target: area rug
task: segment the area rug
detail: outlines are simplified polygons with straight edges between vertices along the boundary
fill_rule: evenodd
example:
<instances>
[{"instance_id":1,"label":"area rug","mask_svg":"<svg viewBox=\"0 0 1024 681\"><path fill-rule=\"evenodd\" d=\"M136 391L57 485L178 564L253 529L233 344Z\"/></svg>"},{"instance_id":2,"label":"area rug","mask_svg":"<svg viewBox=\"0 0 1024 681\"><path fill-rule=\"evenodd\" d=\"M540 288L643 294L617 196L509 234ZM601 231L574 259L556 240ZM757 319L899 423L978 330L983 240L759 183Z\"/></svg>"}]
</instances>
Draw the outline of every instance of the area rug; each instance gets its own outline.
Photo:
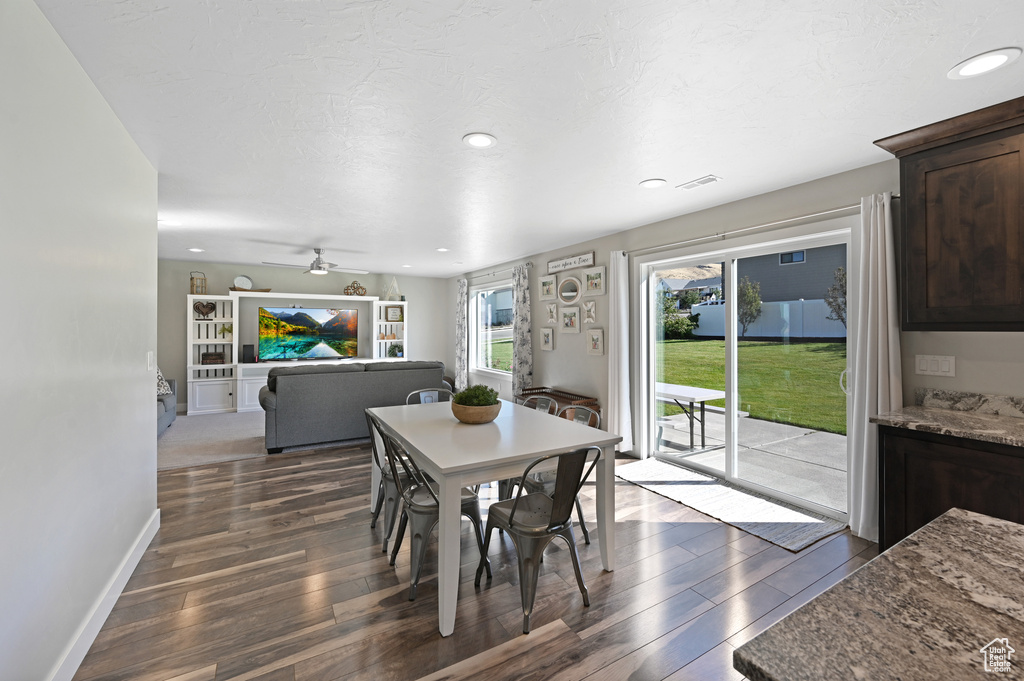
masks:
<instances>
[{"instance_id":1,"label":"area rug","mask_svg":"<svg viewBox=\"0 0 1024 681\"><path fill-rule=\"evenodd\" d=\"M721 480L651 458L616 467L616 476L650 490L789 550L796 552L830 535L843 530L847 526L838 521L769 499L761 495L740 489Z\"/></svg>"},{"instance_id":2,"label":"area rug","mask_svg":"<svg viewBox=\"0 0 1024 681\"><path fill-rule=\"evenodd\" d=\"M264 436L265 428L265 413L261 411L251 412L178 416L168 429L158 438L158 470L164 470L266 456Z\"/></svg>"}]
</instances>

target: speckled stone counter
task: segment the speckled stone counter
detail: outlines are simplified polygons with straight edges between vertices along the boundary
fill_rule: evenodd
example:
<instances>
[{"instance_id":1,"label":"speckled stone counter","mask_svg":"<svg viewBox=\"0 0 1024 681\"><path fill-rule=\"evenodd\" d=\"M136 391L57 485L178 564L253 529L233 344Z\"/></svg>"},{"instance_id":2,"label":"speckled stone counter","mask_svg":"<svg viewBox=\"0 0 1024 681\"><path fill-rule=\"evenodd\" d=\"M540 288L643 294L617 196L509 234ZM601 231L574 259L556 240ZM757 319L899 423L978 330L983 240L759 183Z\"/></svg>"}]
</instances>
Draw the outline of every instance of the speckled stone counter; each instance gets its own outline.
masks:
<instances>
[{"instance_id":1,"label":"speckled stone counter","mask_svg":"<svg viewBox=\"0 0 1024 681\"><path fill-rule=\"evenodd\" d=\"M857 679L919 681L986 679L1024 679L1024 526L955 508L939 517L735 651L734 667L753 681L821 681ZM1008 639L994 644L992 650L1005 643L1021 652L1010 656L1010 670L1002 673L986 672L983 648L997 639Z\"/></svg>"},{"instance_id":2,"label":"speckled stone counter","mask_svg":"<svg viewBox=\"0 0 1024 681\"><path fill-rule=\"evenodd\" d=\"M1024 447L1024 398L928 389L916 391L915 400L917 405L879 414L869 419L873 423L895 427L1015 446Z\"/></svg>"}]
</instances>

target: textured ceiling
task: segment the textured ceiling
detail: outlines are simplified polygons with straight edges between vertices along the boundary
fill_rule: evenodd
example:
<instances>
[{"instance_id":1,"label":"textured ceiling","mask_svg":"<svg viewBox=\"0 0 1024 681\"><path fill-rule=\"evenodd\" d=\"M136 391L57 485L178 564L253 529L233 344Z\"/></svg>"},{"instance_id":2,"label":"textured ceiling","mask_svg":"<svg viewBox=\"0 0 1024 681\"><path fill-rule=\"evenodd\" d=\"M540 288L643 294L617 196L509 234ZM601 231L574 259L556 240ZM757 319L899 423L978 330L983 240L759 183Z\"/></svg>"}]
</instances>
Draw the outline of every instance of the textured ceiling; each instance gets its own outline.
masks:
<instances>
[{"instance_id":1,"label":"textured ceiling","mask_svg":"<svg viewBox=\"0 0 1024 681\"><path fill-rule=\"evenodd\" d=\"M1024 2L987 0L419 0L37 0L38 4L159 172L159 217L182 226L159 226L159 257L233 263L309 262L314 246L324 246L328 259L347 267L432 276L449 276L891 158L872 140L1024 94L1024 59L990 75L960 82L945 79L946 70L969 55L1022 42ZM500 141L493 149L472 150L460 138L470 131L488 131ZM690 192L673 187L711 172L725 181ZM664 177L670 186L657 190L641 189L639 180Z\"/></svg>"}]
</instances>

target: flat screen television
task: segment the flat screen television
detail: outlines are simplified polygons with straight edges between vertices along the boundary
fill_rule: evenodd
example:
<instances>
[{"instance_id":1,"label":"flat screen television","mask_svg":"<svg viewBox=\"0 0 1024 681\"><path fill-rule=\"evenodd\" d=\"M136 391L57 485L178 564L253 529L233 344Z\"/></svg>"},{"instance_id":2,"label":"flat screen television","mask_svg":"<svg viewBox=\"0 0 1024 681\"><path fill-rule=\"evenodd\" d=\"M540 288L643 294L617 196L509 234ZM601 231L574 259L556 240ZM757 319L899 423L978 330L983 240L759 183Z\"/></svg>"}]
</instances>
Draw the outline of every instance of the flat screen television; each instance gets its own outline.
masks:
<instances>
[{"instance_id":1,"label":"flat screen television","mask_svg":"<svg viewBox=\"0 0 1024 681\"><path fill-rule=\"evenodd\" d=\"M259 312L258 361L318 359L356 357L358 353L358 335L357 310L329 308L260 308Z\"/></svg>"}]
</instances>

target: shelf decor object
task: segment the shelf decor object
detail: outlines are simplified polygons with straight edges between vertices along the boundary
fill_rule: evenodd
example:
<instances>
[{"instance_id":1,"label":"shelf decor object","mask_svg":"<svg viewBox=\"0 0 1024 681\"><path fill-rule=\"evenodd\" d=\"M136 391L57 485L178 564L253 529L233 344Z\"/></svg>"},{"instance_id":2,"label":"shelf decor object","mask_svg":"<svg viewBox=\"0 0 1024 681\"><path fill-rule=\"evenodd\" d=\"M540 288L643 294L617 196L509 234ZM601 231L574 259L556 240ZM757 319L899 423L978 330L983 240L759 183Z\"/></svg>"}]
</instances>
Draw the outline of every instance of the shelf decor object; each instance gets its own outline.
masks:
<instances>
[{"instance_id":1,"label":"shelf decor object","mask_svg":"<svg viewBox=\"0 0 1024 681\"><path fill-rule=\"evenodd\" d=\"M208 301L196 301L193 305L193 310L200 316L205 319L215 312L217 307L216 303Z\"/></svg>"},{"instance_id":2,"label":"shelf decor object","mask_svg":"<svg viewBox=\"0 0 1024 681\"><path fill-rule=\"evenodd\" d=\"M345 287L344 292L345 295L354 296L366 296L366 288L361 285L358 281L353 281L349 286Z\"/></svg>"},{"instance_id":3,"label":"shelf decor object","mask_svg":"<svg viewBox=\"0 0 1024 681\"><path fill-rule=\"evenodd\" d=\"M192 271L190 274L190 294L199 295L207 295L207 280L204 272L197 271Z\"/></svg>"},{"instance_id":4,"label":"shelf decor object","mask_svg":"<svg viewBox=\"0 0 1024 681\"><path fill-rule=\"evenodd\" d=\"M385 306L385 316L387 322L404 322L404 308L401 306Z\"/></svg>"},{"instance_id":5,"label":"shelf decor object","mask_svg":"<svg viewBox=\"0 0 1024 681\"><path fill-rule=\"evenodd\" d=\"M528 388L524 389L520 392L515 394L515 400L520 403L533 396L542 396L549 397L555 400L558 410L568 406L586 406L596 411L600 412L599 401L595 398L573 393L569 391L556 388L540 386L541 387Z\"/></svg>"}]
</instances>

